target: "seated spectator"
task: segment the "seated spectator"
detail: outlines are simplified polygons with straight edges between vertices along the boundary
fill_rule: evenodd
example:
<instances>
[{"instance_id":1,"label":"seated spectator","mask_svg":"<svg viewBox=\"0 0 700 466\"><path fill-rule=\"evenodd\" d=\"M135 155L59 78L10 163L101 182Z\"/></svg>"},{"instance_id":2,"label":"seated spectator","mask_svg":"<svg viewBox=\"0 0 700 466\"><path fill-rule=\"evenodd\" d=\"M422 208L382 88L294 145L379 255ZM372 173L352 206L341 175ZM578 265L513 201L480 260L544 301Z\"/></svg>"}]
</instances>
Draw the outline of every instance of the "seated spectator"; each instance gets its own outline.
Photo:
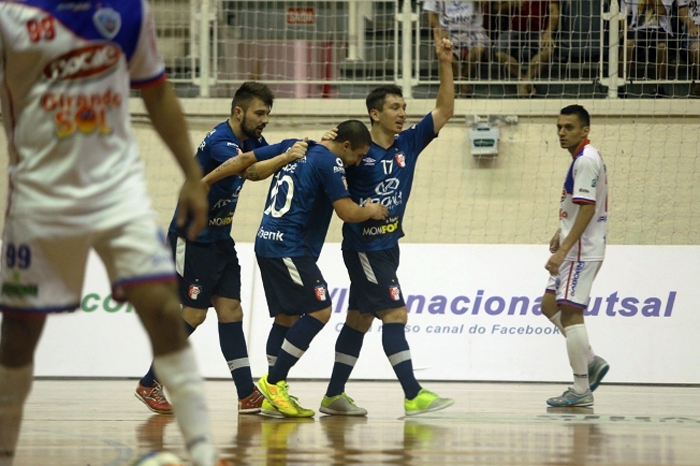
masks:
<instances>
[{"instance_id":1,"label":"seated spectator","mask_svg":"<svg viewBox=\"0 0 700 466\"><path fill-rule=\"evenodd\" d=\"M483 13L486 2L468 1L428 1L424 3L423 10L426 11L430 27L437 30L441 38L449 38L453 45L453 52L456 58L452 63L454 75L470 81L476 74L477 65L485 58L487 50L490 46L490 39L483 25ZM459 97L471 97L474 87L470 84L459 85Z\"/></svg>"},{"instance_id":2,"label":"seated spectator","mask_svg":"<svg viewBox=\"0 0 700 466\"><path fill-rule=\"evenodd\" d=\"M682 43L684 48L687 50L690 60L693 65L693 76L696 81L690 88L690 94L694 96L700 96L700 83L697 82L700 78L700 2L697 0L679 0L679 15L681 20L684 25L684 31Z\"/></svg>"},{"instance_id":3,"label":"seated spectator","mask_svg":"<svg viewBox=\"0 0 700 466\"><path fill-rule=\"evenodd\" d=\"M651 79L663 80L667 79L668 67L668 40L673 36L671 20L671 11L674 0L621 0L620 10L624 12L628 22L628 28L626 46L626 51L628 70L628 74L632 75L632 64L635 57L639 62L639 52L643 50L646 54L646 63L648 63L650 55L655 55L655 72ZM663 97L667 95L662 85L657 85L654 97Z\"/></svg>"},{"instance_id":4,"label":"seated spectator","mask_svg":"<svg viewBox=\"0 0 700 466\"><path fill-rule=\"evenodd\" d=\"M499 3L499 12L507 12L510 19L510 28L499 36L495 49L495 56L499 63L504 64L507 72L522 81L528 81L539 75L543 68L550 63L555 48L554 35L558 28L560 11L558 0L530 1L511 0ZM522 83L518 86L518 97L528 97L535 94L536 90L532 84ZM520 62L530 58L526 72L522 73Z\"/></svg>"}]
</instances>

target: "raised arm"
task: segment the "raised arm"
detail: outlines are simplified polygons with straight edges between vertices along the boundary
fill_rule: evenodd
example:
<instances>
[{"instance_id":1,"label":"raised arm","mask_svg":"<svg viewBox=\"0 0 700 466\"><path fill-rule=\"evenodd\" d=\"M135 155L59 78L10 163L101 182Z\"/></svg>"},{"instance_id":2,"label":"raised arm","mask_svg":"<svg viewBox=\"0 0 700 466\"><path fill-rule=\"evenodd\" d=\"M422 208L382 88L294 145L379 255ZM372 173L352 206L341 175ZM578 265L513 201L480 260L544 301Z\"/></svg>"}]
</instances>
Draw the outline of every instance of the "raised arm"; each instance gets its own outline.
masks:
<instances>
[{"instance_id":1,"label":"raised arm","mask_svg":"<svg viewBox=\"0 0 700 466\"><path fill-rule=\"evenodd\" d=\"M257 162L257 159L252 151L250 151L231 158L222 163L216 168L202 178L202 182L207 186L211 186L213 183L230 176L237 175L241 176L250 166Z\"/></svg>"},{"instance_id":2,"label":"raised arm","mask_svg":"<svg viewBox=\"0 0 700 466\"><path fill-rule=\"evenodd\" d=\"M381 220L388 216L388 211L386 207L380 204L374 203L369 203L362 207L357 204L348 197L344 197L333 202L333 207L339 218L346 222L353 223L363 222L370 219Z\"/></svg>"},{"instance_id":3,"label":"raised arm","mask_svg":"<svg viewBox=\"0 0 700 466\"><path fill-rule=\"evenodd\" d=\"M437 30L434 30L434 35L436 50L439 66L440 83L436 103L436 107L432 112L435 135L446 123L454 114L454 102L455 98L454 87L454 79L452 67L453 54L452 53L452 44L450 40L439 37Z\"/></svg>"},{"instance_id":4,"label":"raised arm","mask_svg":"<svg viewBox=\"0 0 700 466\"><path fill-rule=\"evenodd\" d=\"M177 221L178 226L184 226L189 217L188 235L192 240L206 227L208 206L205 192L200 182L202 174L200 166L192 155L192 144L183 114L176 96L167 80L142 89L141 94L149 116L156 131L168 147L185 175L185 180L179 196L179 211Z\"/></svg>"},{"instance_id":5,"label":"raised arm","mask_svg":"<svg viewBox=\"0 0 700 466\"><path fill-rule=\"evenodd\" d=\"M249 166L244 172L243 177L250 180L255 181L265 179L275 173L283 167L290 163L300 159L305 155L308 148L307 137L304 140L296 142L287 152L279 155L271 159L257 162Z\"/></svg>"}]
</instances>

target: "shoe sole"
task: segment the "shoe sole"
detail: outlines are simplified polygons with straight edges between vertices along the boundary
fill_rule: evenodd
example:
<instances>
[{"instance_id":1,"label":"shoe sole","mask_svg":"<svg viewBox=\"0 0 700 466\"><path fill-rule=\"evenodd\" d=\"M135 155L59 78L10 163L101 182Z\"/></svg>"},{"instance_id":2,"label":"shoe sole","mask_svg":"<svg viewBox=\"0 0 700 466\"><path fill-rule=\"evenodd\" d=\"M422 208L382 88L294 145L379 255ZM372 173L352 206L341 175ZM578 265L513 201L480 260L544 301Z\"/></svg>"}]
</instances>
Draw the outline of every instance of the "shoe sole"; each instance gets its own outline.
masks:
<instances>
[{"instance_id":1,"label":"shoe sole","mask_svg":"<svg viewBox=\"0 0 700 466\"><path fill-rule=\"evenodd\" d=\"M564 408L585 407L590 407L594 405L594 402L577 403L567 404L553 404L548 401L547 400L547 404L552 407L559 408Z\"/></svg>"},{"instance_id":2,"label":"shoe sole","mask_svg":"<svg viewBox=\"0 0 700 466\"><path fill-rule=\"evenodd\" d=\"M354 413L342 411L339 411L328 408L321 407L319 410L320 412L328 415L343 416L349 416L358 417L367 416L367 411Z\"/></svg>"},{"instance_id":3,"label":"shoe sole","mask_svg":"<svg viewBox=\"0 0 700 466\"><path fill-rule=\"evenodd\" d=\"M159 410L152 408L144 398L136 392L134 392L135 397L144 404L145 404L148 409L157 414L172 414L172 410Z\"/></svg>"},{"instance_id":4,"label":"shoe sole","mask_svg":"<svg viewBox=\"0 0 700 466\"><path fill-rule=\"evenodd\" d=\"M609 370L609 364L605 364L600 370L596 379L594 383L589 386L591 387L589 387L591 391L595 391L598 387L605 376Z\"/></svg>"},{"instance_id":5,"label":"shoe sole","mask_svg":"<svg viewBox=\"0 0 700 466\"><path fill-rule=\"evenodd\" d=\"M429 409L417 411L409 411L411 412L406 411L405 414L407 416L415 416L438 411L445 409L453 405L454 404L454 400L450 400L450 401L441 406Z\"/></svg>"},{"instance_id":6,"label":"shoe sole","mask_svg":"<svg viewBox=\"0 0 700 466\"><path fill-rule=\"evenodd\" d=\"M240 409L238 410L238 414L257 414L261 412L261 408L250 408L248 409Z\"/></svg>"},{"instance_id":7,"label":"shoe sole","mask_svg":"<svg viewBox=\"0 0 700 466\"><path fill-rule=\"evenodd\" d=\"M287 416L278 411L262 410L262 408L259 412L260 415L267 417L278 419L283 419Z\"/></svg>"}]
</instances>

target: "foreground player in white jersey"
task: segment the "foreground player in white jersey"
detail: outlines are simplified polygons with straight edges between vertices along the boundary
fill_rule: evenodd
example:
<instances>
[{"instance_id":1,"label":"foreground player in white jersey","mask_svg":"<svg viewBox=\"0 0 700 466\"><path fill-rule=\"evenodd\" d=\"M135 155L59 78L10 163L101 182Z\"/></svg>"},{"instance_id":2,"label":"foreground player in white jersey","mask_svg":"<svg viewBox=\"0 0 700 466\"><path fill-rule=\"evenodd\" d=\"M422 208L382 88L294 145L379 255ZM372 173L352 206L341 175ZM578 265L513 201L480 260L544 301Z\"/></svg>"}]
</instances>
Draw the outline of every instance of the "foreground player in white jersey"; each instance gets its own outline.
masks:
<instances>
[{"instance_id":1,"label":"foreground player in white jersey","mask_svg":"<svg viewBox=\"0 0 700 466\"><path fill-rule=\"evenodd\" d=\"M76 310L79 306L88 253L92 248L99 254L108 272L114 299L132 302L151 340L156 371L168 389L193 465L204 466L222 464L213 445L201 379L182 327L172 259L149 202L144 173L130 125L128 102L130 87L141 87L143 100L156 130L169 147L187 178L180 194L180 224L189 219L189 235L194 238L206 224L207 206L199 167L191 155L192 146L177 98L165 78L164 64L157 52L153 21L145 0L125 0L108 7L96 1L64 2L45 0L0 3L0 77L3 118L8 141L9 165L9 189L2 249L0 309L3 313L0 346L0 464L11 464L15 453L24 403L32 386L34 353L48 313Z\"/></svg>"},{"instance_id":2,"label":"foreground player in white jersey","mask_svg":"<svg viewBox=\"0 0 700 466\"><path fill-rule=\"evenodd\" d=\"M568 150L573 158L564 183L559 214L560 227L550 242L551 256L544 267L551 273L541 306L542 312L558 327L566 338L567 351L574 376L574 384L561 395L547 400L548 405L556 407L584 407L593 405L593 393L610 367L603 358L595 355L590 347L583 314L587 307L593 282L602 264L605 255L608 208L608 184L606 168L599 151L591 145L588 139L590 128L590 115L581 105L570 105L561 110L557 122L558 133L561 147Z\"/></svg>"}]
</instances>

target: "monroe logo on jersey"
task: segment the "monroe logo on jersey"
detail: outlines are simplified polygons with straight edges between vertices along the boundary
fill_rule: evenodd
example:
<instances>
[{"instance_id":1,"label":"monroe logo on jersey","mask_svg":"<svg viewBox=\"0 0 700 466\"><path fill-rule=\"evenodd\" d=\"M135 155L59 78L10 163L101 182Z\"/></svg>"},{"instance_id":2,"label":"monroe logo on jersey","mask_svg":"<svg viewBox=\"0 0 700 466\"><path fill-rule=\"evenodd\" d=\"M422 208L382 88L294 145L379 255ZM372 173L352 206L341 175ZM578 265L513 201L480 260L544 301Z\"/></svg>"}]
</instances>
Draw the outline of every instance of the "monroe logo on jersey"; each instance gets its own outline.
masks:
<instances>
[{"instance_id":1,"label":"monroe logo on jersey","mask_svg":"<svg viewBox=\"0 0 700 466\"><path fill-rule=\"evenodd\" d=\"M315 294L318 301L326 301L327 297L326 290L325 286L321 285L319 285L315 287Z\"/></svg>"},{"instance_id":2,"label":"monroe logo on jersey","mask_svg":"<svg viewBox=\"0 0 700 466\"><path fill-rule=\"evenodd\" d=\"M47 64L43 72L45 78L51 80L76 80L94 77L115 70L118 63L121 53L119 48L115 45L105 42L85 46L62 55Z\"/></svg>"},{"instance_id":3,"label":"monroe logo on jersey","mask_svg":"<svg viewBox=\"0 0 700 466\"><path fill-rule=\"evenodd\" d=\"M395 159L399 167L403 168L406 166L405 159L405 155L401 152L395 154Z\"/></svg>"},{"instance_id":4,"label":"monroe logo on jersey","mask_svg":"<svg viewBox=\"0 0 700 466\"><path fill-rule=\"evenodd\" d=\"M94 25L103 36L109 39L113 39L119 32L121 25L121 17L118 12L111 8L99 8L93 16Z\"/></svg>"},{"instance_id":5,"label":"monroe logo on jersey","mask_svg":"<svg viewBox=\"0 0 700 466\"><path fill-rule=\"evenodd\" d=\"M189 298L193 300L197 300L198 296L201 292L202 291L202 287L201 286L193 284L189 286L188 294Z\"/></svg>"}]
</instances>

